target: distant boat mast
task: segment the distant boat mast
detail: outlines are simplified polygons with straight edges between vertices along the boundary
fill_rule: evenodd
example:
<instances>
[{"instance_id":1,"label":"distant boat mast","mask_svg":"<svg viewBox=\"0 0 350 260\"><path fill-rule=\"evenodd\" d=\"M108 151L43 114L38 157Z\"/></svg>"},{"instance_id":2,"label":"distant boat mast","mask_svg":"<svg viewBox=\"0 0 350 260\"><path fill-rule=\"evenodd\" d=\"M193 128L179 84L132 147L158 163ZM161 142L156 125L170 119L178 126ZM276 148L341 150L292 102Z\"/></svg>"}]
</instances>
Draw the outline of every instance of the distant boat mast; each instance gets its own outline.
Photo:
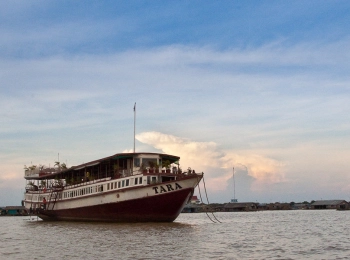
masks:
<instances>
[{"instance_id":1,"label":"distant boat mast","mask_svg":"<svg viewBox=\"0 0 350 260\"><path fill-rule=\"evenodd\" d=\"M230 201L233 202L237 202L237 200L235 196L235 179L234 170L234 166L233 169L233 184L234 198Z\"/></svg>"}]
</instances>

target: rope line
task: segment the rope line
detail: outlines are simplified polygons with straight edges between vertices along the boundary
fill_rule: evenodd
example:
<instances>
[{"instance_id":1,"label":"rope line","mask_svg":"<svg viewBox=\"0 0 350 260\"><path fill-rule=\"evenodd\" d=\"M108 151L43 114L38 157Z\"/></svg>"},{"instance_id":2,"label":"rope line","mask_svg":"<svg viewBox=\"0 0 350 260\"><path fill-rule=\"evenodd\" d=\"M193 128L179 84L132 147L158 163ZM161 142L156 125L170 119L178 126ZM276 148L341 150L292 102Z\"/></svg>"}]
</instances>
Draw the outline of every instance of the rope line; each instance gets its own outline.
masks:
<instances>
[{"instance_id":1,"label":"rope line","mask_svg":"<svg viewBox=\"0 0 350 260\"><path fill-rule=\"evenodd\" d=\"M205 204L203 201L200 188L200 184L199 186L200 183L198 183L198 187L199 193L201 200L202 203ZM217 223L212 219L211 218L208 214L207 211L207 207L205 210L205 212L206 214L209 219L214 223ZM203 177L204 179L204 176Z\"/></svg>"},{"instance_id":2,"label":"rope line","mask_svg":"<svg viewBox=\"0 0 350 260\"><path fill-rule=\"evenodd\" d=\"M206 189L205 181L204 180L204 175L203 177L203 181L205 193L207 200L208 204L210 204L209 201ZM218 221L219 223L223 223L217 219L213 212L211 212L216 221Z\"/></svg>"}]
</instances>

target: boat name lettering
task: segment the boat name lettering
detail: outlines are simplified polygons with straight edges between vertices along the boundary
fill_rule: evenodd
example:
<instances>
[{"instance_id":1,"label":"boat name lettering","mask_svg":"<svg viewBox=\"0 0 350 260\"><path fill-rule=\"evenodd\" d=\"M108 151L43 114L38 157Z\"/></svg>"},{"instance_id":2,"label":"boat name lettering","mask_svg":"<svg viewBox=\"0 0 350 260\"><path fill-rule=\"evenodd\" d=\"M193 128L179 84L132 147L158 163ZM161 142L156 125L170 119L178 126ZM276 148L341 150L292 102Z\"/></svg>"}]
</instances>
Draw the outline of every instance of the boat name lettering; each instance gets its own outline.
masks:
<instances>
[{"instance_id":1,"label":"boat name lettering","mask_svg":"<svg viewBox=\"0 0 350 260\"><path fill-rule=\"evenodd\" d=\"M164 186L155 187L151 188L155 191L155 194L166 192L172 191L180 189L182 189L182 187L177 183L175 183L175 188L170 184L168 184Z\"/></svg>"}]
</instances>

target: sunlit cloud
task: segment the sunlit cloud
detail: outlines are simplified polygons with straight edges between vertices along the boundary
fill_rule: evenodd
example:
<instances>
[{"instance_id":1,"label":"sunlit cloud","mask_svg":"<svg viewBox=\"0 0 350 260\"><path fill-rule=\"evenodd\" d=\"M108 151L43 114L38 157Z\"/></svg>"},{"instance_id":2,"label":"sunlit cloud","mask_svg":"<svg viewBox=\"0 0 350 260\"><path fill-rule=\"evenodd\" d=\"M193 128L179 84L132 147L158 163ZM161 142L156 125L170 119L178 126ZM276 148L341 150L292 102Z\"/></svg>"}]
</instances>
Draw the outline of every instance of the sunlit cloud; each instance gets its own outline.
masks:
<instances>
[{"instance_id":1,"label":"sunlit cloud","mask_svg":"<svg viewBox=\"0 0 350 260\"><path fill-rule=\"evenodd\" d=\"M148 144L156 148L161 150L165 153L170 154L177 155L181 156L181 165L186 169L189 167L193 168L197 168L220 167L220 163L219 160L224 156L223 152L219 151L217 145L213 142L195 142L187 139L161 133L157 132L146 132L136 135L136 139L141 142Z\"/></svg>"},{"instance_id":2,"label":"sunlit cloud","mask_svg":"<svg viewBox=\"0 0 350 260\"><path fill-rule=\"evenodd\" d=\"M230 151L222 151L216 143L212 142L199 142L167 134L156 132L144 132L136 136L137 140L152 146L166 153L181 156L180 164L186 168L189 167L197 169L201 171L208 172L208 182L213 190L218 190L227 188L224 184L232 175L232 170L235 165L238 168L244 168L255 181L254 185L255 189L265 184L282 182L286 180L282 171L283 164L275 160L260 155L252 154L245 152L244 155L238 155Z\"/></svg>"}]
</instances>

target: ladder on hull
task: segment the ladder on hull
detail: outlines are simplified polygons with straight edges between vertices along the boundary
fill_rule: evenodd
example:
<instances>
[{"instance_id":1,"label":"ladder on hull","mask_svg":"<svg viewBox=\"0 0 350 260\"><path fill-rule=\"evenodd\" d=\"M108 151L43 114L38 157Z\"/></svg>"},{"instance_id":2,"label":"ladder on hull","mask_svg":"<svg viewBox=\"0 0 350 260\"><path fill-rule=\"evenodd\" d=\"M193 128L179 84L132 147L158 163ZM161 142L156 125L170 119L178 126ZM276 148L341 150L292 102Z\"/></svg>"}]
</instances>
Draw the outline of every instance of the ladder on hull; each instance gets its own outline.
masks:
<instances>
[{"instance_id":1,"label":"ladder on hull","mask_svg":"<svg viewBox=\"0 0 350 260\"><path fill-rule=\"evenodd\" d=\"M47 203L46 210L53 210L56 203L58 199L62 198L61 197L60 195L61 195L64 188L61 186L53 186L50 193L49 199Z\"/></svg>"}]
</instances>

